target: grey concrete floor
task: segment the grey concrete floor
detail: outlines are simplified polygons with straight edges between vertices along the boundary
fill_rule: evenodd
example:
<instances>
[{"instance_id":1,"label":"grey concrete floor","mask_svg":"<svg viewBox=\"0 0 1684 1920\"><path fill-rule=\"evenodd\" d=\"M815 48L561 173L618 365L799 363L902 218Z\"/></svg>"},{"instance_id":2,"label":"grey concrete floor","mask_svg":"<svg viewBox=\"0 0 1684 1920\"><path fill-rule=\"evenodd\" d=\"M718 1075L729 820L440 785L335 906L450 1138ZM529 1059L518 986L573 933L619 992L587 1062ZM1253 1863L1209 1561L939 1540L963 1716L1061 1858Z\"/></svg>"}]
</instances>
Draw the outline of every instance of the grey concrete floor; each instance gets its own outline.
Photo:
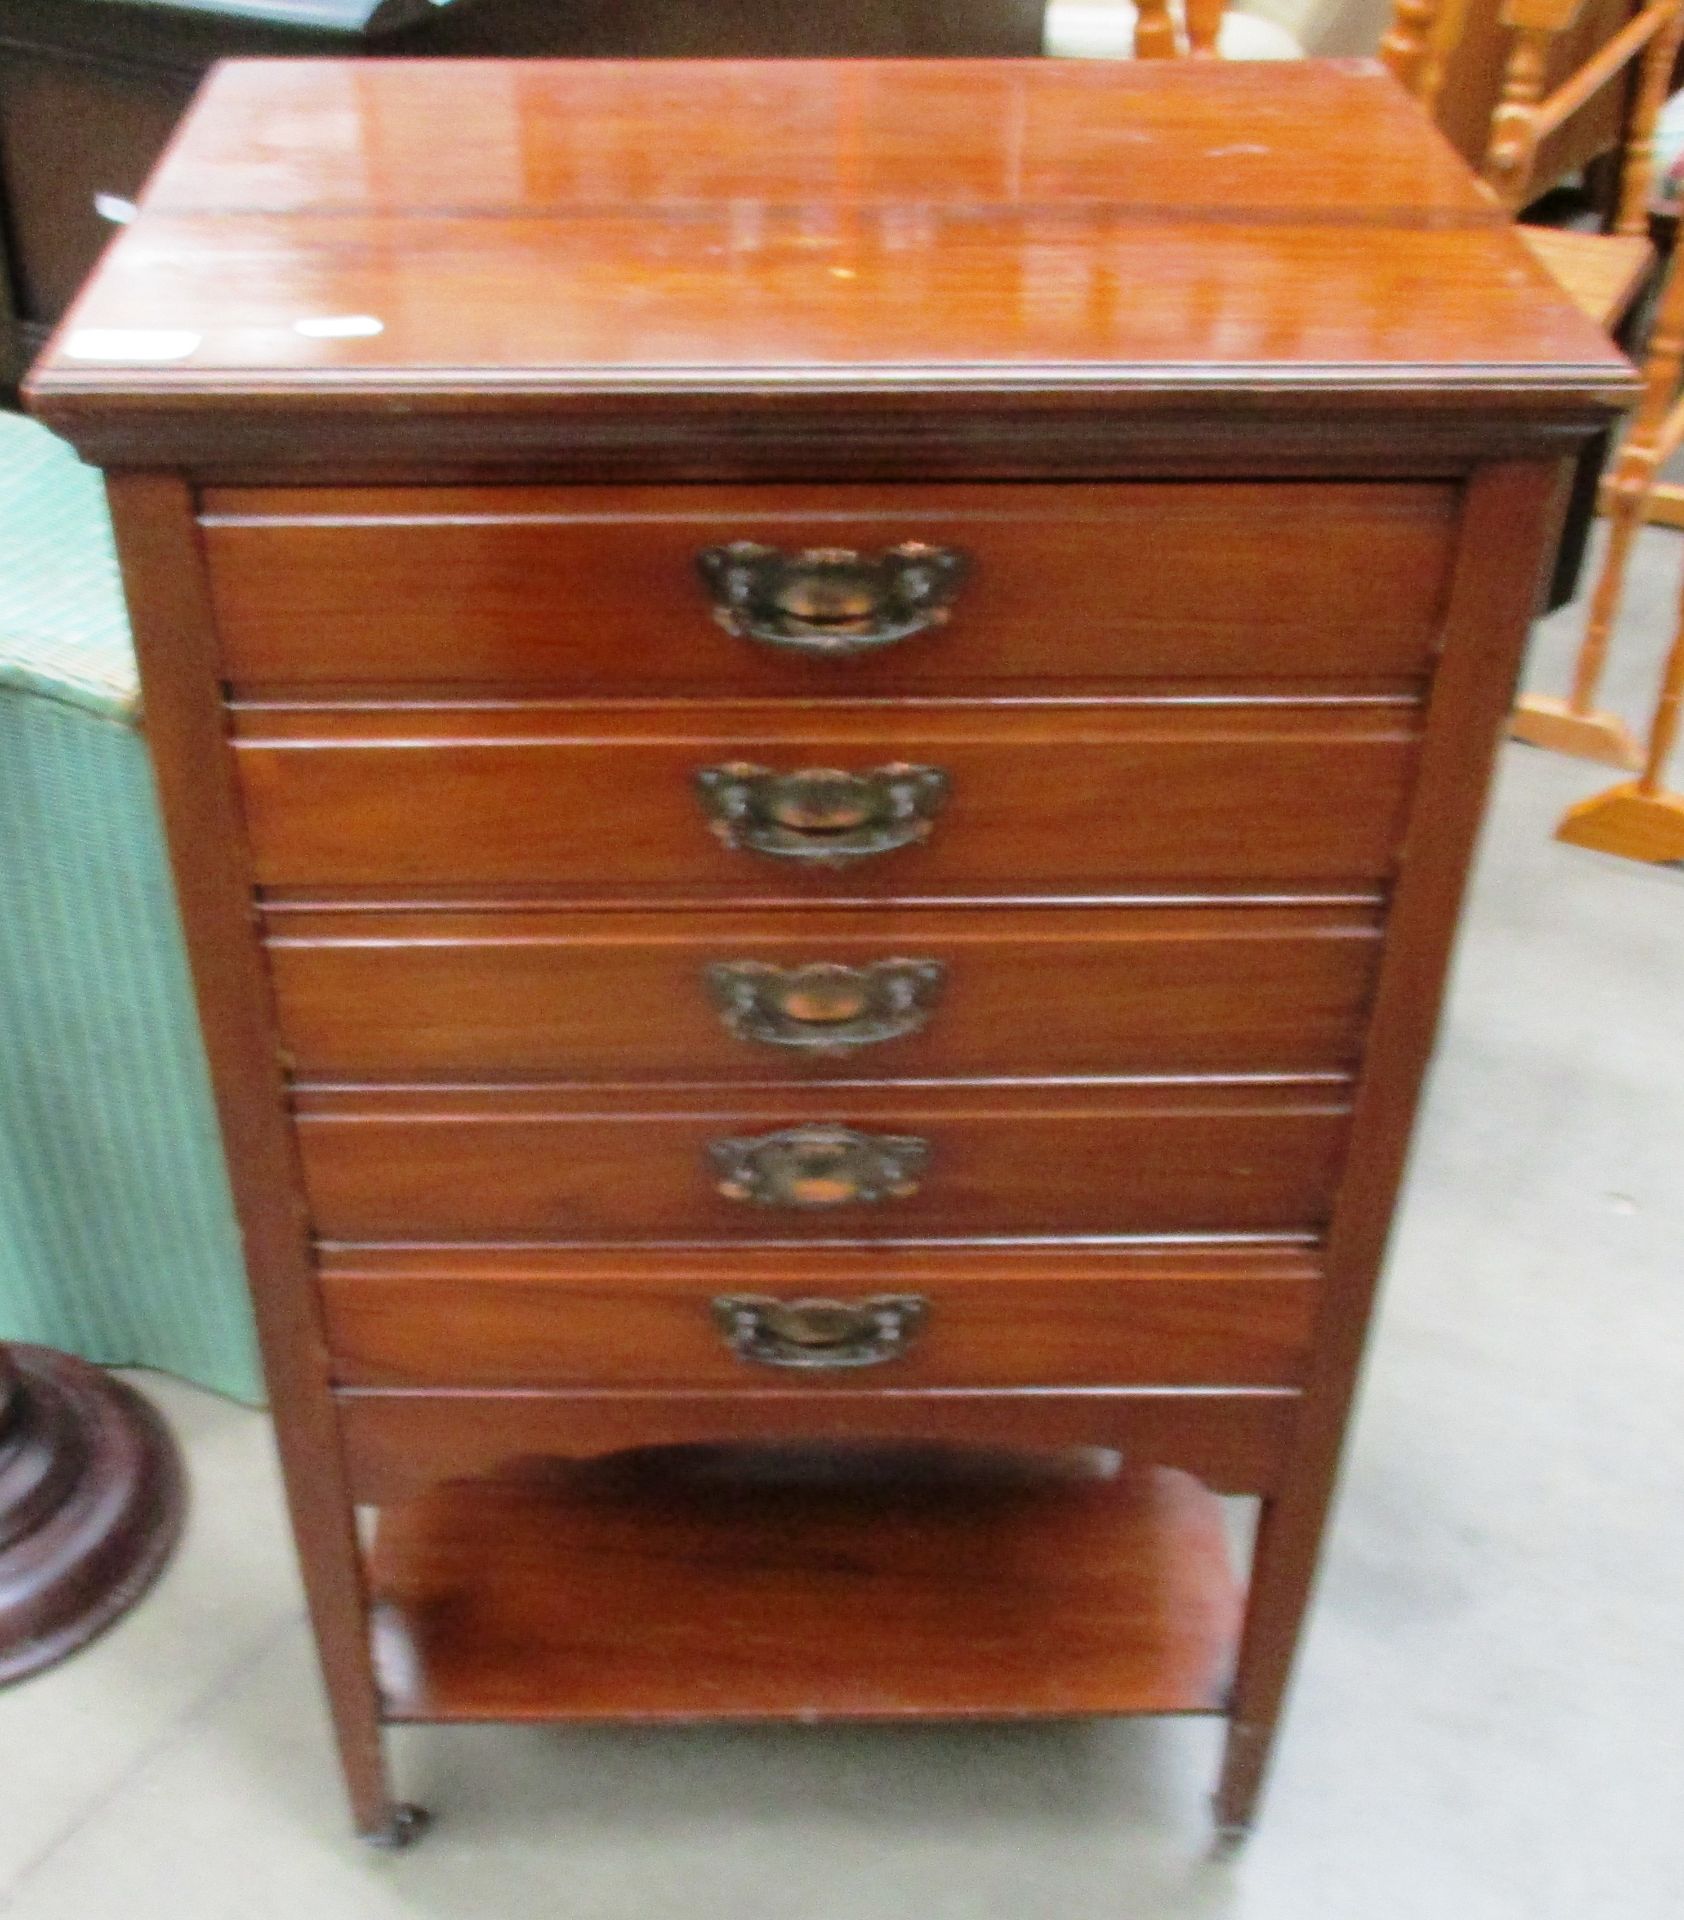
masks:
<instances>
[{"instance_id":1,"label":"grey concrete floor","mask_svg":"<svg viewBox=\"0 0 1684 1920\"><path fill-rule=\"evenodd\" d=\"M1684 873L1643 869L1554 844L1559 812L1607 774L1510 746L1505 757L1318 1603L1261 1831L1236 1863L1208 1861L1206 1806L1219 1740L1204 1722L1154 1722L961 1731L415 1732L395 1742L404 1788L439 1809L438 1830L412 1855L371 1857L347 1839L263 1420L166 1381L147 1382L186 1442L196 1495L186 1548L156 1594L93 1650L0 1699L0 1912L26 1920L319 1920L715 1917L737 1920L1098 1920L1655 1920L1684 1913L1684 980ZM1684 564L1684 536L1646 533L1612 686L1614 702L1640 721ZM1539 634L1532 676L1554 689L1577 627L1570 613Z\"/></svg>"}]
</instances>

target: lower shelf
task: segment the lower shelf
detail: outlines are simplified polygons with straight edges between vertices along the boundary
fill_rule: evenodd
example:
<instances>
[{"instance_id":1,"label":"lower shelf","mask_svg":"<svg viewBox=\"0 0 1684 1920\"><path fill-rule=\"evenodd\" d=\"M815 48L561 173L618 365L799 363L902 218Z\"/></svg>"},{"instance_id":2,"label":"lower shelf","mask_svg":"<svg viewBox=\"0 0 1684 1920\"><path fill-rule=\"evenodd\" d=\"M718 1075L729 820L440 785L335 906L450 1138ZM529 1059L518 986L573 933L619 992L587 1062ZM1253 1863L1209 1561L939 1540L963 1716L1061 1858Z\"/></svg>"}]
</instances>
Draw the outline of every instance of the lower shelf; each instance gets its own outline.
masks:
<instances>
[{"instance_id":1,"label":"lower shelf","mask_svg":"<svg viewBox=\"0 0 1684 1920\"><path fill-rule=\"evenodd\" d=\"M686 1449L559 1468L545 1479L449 1486L381 1513L371 1555L375 1649L388 1718L395 1721L1010 1718L1215 1711L1222 1707L1242 1612L1217 1499L1189 1475L1161 1468L1105 1472L1090 1455L1078 1466L904 1449L841 1461L835 1454Z\"/></svg>"}]
</instances>

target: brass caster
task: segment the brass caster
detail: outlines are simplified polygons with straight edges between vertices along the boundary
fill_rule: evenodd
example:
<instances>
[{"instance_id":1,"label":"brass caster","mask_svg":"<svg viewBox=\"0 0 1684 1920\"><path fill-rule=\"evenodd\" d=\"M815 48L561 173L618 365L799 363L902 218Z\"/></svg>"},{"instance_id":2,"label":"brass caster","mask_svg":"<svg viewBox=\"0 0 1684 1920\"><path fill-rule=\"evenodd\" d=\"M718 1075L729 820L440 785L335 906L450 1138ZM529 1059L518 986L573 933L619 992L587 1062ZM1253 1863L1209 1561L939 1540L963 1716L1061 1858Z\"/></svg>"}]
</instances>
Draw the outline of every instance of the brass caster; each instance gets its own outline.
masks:
<instances>
[{"instance_id":1,"label":"brass caster","mask_svg":"<svg viewBox=\"0 0 1684 1920\"><path fill-rule=\"evenodd\" d=\"M427 1809L411 1803L401 1803L393 1807L386 1825L360 1836L368 1846L383 1852L397 1852L409 1848L421 1839L431 1826L433 1817Z\"/></svg>"}]
</instances>

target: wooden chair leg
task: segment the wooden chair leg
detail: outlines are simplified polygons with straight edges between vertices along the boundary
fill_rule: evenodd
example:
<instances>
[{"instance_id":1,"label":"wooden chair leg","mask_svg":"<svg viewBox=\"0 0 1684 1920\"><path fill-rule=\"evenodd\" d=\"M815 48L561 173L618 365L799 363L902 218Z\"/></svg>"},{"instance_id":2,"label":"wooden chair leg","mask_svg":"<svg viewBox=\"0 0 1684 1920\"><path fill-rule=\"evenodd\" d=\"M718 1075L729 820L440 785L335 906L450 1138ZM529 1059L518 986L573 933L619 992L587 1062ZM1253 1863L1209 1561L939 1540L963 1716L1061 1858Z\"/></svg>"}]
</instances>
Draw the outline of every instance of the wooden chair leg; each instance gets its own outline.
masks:
<instances>
[{"instance_id":1,"label":"wooden chair leg","mask_svg":"<svg viewBox=\"0 0 1684 1920\"><path fill-rule=\"evenodd\" d=\"M1566 699L1531 694L1518 700L1510 720L1511 737L1535 746L1631 770L1643 764L1640 744L1622 719L1595 704L1623 588L1632 543L1644 517L1644 502L1653 468L1626 455L1604 493L1610 524L1608 546L1591 600L1585 632L1575 666L1571 695Z\"/></svg>"},{"instance_id":2,"label":"wooden chair leg","mask_svg":"<svg viewBox=\"0 0 1684 1920\"><path fill-rule=\"evenodd\" d=\"M1647 523L1666 526L1678 530L1684 530L1684 486L1677 483L1662 483L1651 490L1645 505L1644 517Z\"/></svg>"},{"instance_id":3,"label":"wooden chair leg","mask_svg":"<svg viewBox=\"0 0 1684 1920\"><path fill-rule=\"evenodd\" d=\"M1684 795L1663 788L1666 766L1676 743L1684 697L1684 614L1683 610L1665 666L1642 771L1637 781L1621 784L1572 807L1564 817L1555 837L1569 843L1656 864L1684 863Z\"/></svg>"},{"instance_id":4,"label":"wooden chair leg","mask_svg":"<svg viewBox=\"0 0 1684 1920\"><path fill-rule=\"evenodd\" d=\"M1624 768L1643 766L1643 751L1623 721L1595 705L1633 540L1644 519L1659 469L1684 434L1684 408L1678 399L1684 371L1684 273L1676 256L1666 271L1656 306L1650 345L1644 368L1644 393L1602 497L1610 523L1608 548L1594 593L1568 699L1529 696L1519 701L1511 720L1512 736L1535 745Z\"/></svg>"}]
</instances>

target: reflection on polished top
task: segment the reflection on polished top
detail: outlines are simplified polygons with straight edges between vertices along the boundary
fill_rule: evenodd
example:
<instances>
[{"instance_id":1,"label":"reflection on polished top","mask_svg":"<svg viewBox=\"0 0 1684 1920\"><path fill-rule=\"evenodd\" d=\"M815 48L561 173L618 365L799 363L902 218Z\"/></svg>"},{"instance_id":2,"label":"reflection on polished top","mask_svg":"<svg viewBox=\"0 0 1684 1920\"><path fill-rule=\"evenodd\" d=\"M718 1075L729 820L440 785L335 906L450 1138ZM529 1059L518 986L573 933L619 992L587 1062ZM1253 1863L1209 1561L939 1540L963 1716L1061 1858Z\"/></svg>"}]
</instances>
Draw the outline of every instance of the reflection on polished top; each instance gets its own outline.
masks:
<instances>
[{"instance_id":1,"label":"reflection on polished top","mask_svg":"<svg viewBox=\"0 0 1684 1920\"><path fill-rule=\"evenodd\" d=\"M1172 389L1468 392L1536 410L1593 404L1625 389L1625 363L1555 290L1461 163L1390 79L1370 63L785 62L636 63L236 62L216 72L142 202L48 353L35 383L51 417L55 396L237 395L339 383L363 397L444 390L461 379L539 394L655 382L669 393L777 385L829 391L1077 387L1142 404Z\"/></svg>"}]
</instances>

